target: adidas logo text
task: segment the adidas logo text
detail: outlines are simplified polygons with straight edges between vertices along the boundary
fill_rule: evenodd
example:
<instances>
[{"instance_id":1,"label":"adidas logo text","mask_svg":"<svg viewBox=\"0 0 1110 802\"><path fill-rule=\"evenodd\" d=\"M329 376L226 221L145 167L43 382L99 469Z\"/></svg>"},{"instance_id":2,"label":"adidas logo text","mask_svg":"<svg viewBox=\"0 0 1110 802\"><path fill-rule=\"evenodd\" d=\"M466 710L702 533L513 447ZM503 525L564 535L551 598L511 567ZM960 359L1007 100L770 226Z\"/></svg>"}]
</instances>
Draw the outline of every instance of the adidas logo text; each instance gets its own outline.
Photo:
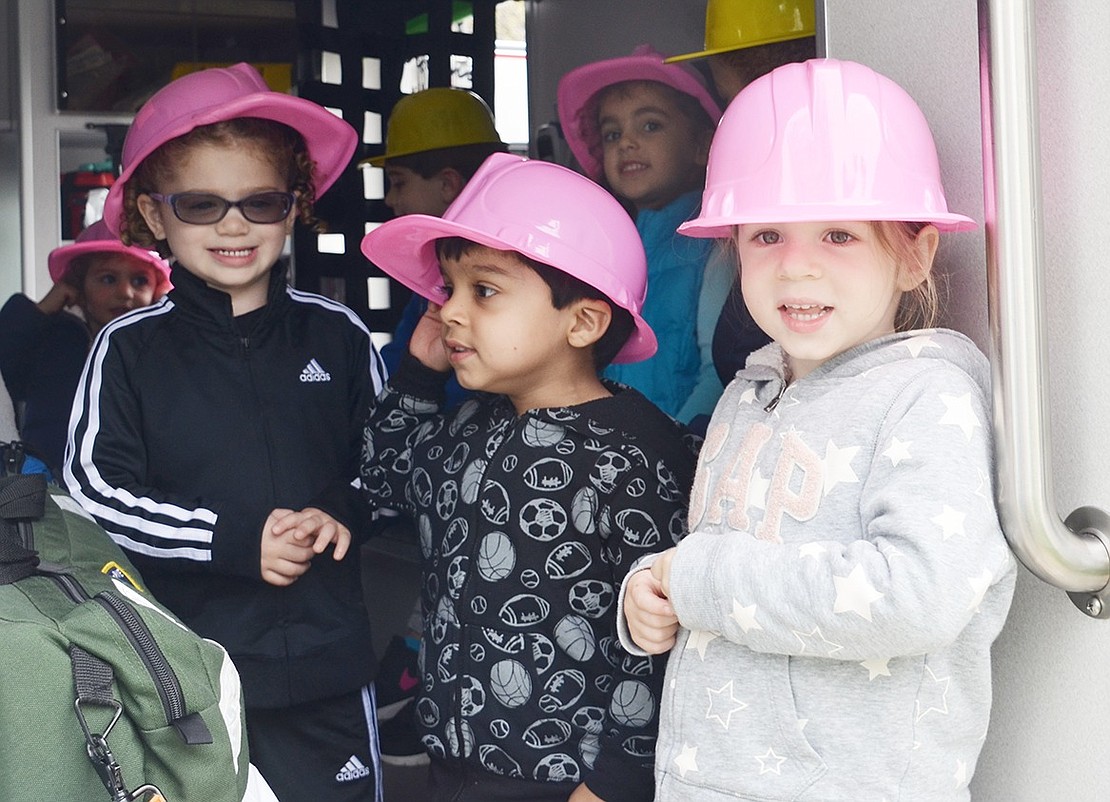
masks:
<instances>
[{"instance_id":1,"label":"adidas logo text","mask_svg":"<svg viewBox=\"0 0 1110 802\"><path fill-rule=\"evenodd\" d=\"M356 756L352 755L347 761L344 767L335 775L337 782L348 782L360 779L369 776L370 771Z\"/></svg>"},{"instance_id":2,"label":"adidas logo text","mask_svg":"<svg viewBox=\"0 0 1110 802\"><path fill-rule=\"evenodd\" d=\"M300 377L300 382L327 382L331 381L331 375L320 365L316 359L311 359L302 371Z\"/></svg>"}]
</instances>

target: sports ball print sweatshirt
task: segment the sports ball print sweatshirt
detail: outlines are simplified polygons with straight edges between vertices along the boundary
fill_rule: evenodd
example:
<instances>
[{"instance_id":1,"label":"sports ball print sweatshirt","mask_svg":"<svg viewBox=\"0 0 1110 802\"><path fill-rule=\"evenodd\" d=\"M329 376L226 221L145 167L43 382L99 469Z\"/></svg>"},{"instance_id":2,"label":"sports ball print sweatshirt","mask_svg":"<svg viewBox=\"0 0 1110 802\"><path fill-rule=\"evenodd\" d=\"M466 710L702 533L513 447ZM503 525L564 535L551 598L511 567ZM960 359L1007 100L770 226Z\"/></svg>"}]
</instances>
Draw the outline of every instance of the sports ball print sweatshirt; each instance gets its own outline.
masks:
<instances>
[{"instance_id":1,"label":"sports ball print sweatshirt","mask_svg":"<svg viewBox=\"0 0 1110 802\"><path fill-rule=\"evenodd\" d=\"M422 681L415 710L425 749L435 758L458 762L471 770L541 782L565 783L568 795L580 781L609 802L652 799L652 770L664 660L631 655L620 646L616 631L616 590L635 559L674 544L685 532L687 491L692 481L698 440L633 389L608 383L613 396L570 407L533 410L518 416L507 397L480 393L447 415L442 414L444 377L407 355L376 401L366 429L361 482L371 502L410 514L416 523L423 568L422 601L423 614Z\"/></svg>"}]
</instances>

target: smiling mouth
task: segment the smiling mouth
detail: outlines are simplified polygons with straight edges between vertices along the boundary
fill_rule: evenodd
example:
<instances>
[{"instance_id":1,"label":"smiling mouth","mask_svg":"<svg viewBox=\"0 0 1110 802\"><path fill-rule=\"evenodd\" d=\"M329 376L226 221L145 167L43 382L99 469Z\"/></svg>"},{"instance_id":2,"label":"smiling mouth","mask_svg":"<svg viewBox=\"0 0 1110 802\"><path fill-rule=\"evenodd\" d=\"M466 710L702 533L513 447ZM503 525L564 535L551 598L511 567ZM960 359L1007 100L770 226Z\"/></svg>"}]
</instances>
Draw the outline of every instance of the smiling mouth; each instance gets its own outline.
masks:
<instances>
[{"instance_id":1,"label":"smiling mouth","mask_svg":"<svg viewBox=\"0 0 1110 802\"><path fill-rule=\"evenodd\" d=\"M816 320L832 311L832 307L816 304L783 304L780 308L786 315L795 320L802 322L807 322Z\"/></svg>"},{"instance_id":2,"label":"smiling mouth","mask_svg":"<svg viewBox=\"0 0 1110 802\"><path fill-rule=\"evenodd\" d=\"M620 170L622 174L642 171L648 169L646 164L638 162L628 163L621 165Z\"/></svg>"},{"instance_id":3,"label":"smiling mouth","mask_svg":"<svg viewBox=\"0 0 1110 802\"><path fill-rule=\"evenodd\" d=\"M250 248L245 249L212 249L214 253L220 256L232 258L243 258L249 256L254 250Z\"/></svg>"}]
</instances>

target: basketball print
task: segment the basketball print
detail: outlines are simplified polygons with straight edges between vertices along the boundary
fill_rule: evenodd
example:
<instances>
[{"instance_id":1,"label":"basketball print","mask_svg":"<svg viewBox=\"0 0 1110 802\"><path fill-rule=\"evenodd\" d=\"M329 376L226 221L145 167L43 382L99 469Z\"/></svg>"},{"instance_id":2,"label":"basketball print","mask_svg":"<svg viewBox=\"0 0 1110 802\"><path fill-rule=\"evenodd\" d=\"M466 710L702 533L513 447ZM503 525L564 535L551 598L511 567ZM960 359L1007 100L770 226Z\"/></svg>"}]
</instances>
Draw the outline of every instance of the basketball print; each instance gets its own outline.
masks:
<instances>
[{"instance_id":1,"label":"basketball print","mask_svg":"<svg viewBox=\"0 0 1110 802\"><path fill-rule=\"evenodd\" d=\"M468 464L464 470L460 482L460 495L465 504L472 504L477 500L482 480L488 463L482 458L478 458Z\"/></svg>"},{"instance_id":2,"label":"basketball print","mask_svg":"<svg viewBox=\"0 0 1110 802\"><path fill-rule=\"evenodd\" d=\"M623 726L634 727L644 727L651 721L655 712L655 703L652 693L646 684L637 680L626 680L619 683L614 690L611 699L609 711L614 720Z\"/></svg>"},{"instance_id":3,"label":"basketball print","mask_svg":"<svg viewBox=\"0 0 1110 802\"><path fill-rule=\"evenodd\" d=\"M556 642L561 650L574 660L582 662L588 661L594 654L596 646L593 632L588 621L577 615L566 615L556 624L555 631Z\"/></svg>"},{"instance_id":4,"label":"basketball print","mask_svg":"<svg viewBox=\"0 0 1110 802\"><path fill-rule=\"evenodd\" d=\"M516 562L516 553L515 548L507 535L499 531L489 533L483 537L478 549L477 562L478 574L485 580L489 582L495 582L505 578L512 572Z\"/></svg>"},{"instance_id":5,"label":"basketball print","mask_svg":"<svg viewBox=\"0 0 1110 802\"><path fill-rule=\"evenodd\" d=\"M566 429L559 424L533 417L529 417L525 424L522 434L522 440L527 447L540 449L553 447L565 437Z\"/></svg>"},{"instance_id":6,"label":"basketball print","mask_svg":"<svg viewBox=\"0 0 1110 802\"><path fill-rule=\"evenodd\" d=\"M585 486L576 491L572 501L571 513L573 524L576 530L584 534L591 534L595 531L596 525L595 521L598 507L598 499L597 492L593 487Z\"/></svg>"},{"instance_id":7,"label":"basketball print","mask_svg":"<svg viewBox=\"0 0 1110 802\"><path fill-rule=\"evenodd\" d=\"M493 665L490 672L490 690L495 699L507 708L518 708L528 701L532 693L532 680L527 670L520 662L510 659L506 659L498 662Z\"/></svg>"}]
</instances>

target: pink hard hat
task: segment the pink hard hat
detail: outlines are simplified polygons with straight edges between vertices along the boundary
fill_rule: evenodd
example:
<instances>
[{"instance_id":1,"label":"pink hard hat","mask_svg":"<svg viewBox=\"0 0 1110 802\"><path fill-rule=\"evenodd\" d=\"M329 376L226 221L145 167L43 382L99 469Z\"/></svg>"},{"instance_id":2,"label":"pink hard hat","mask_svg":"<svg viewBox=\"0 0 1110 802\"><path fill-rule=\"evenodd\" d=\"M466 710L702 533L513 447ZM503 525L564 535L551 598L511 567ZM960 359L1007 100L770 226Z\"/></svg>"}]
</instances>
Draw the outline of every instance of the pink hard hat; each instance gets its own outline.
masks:
<instances>
[{"instance_id":1,"label":"pink hard hat","mask_svg":"<svg viewBox=\"0 0 1110 802\"><path fill-rule=\"evenodd\" d=\"M70 270L73 260L86 254L120 254L136 259L149 265L154 269L157 277L157 289L160 293L170 289L170 264L156 252L139 247L126 245L114 234L109 230L104 220L99 220L82 231L73 244L61 246L51 251L48 257L48 268L51 279L55 282L63 280Z\"/></svg>"},{"instance_id":2,"label":"pink hard hat","mask_svg":"<svg viewBox=\"0 0 1110 802\"><path fill-rule=\"evenodd\" d=\"M734 98L724 113L711 145L700 216L679 226L679 232L694 237L728 237L736 224L835 221L894 221L931 223L943 231L973 230L978 225L971 218L948 211L934 142L927 120L911 97L898 84L861 64L828 58L784 65L752 82Z\"/></svg>"},{"instance_id":3,"label":"pink hard hat","mask_svg":"<svg viewBox=\"0 0 1110 802\"><path fill-rule=\"evenodd\" d=\"M254 117L283 123L300 133L316 166L314 176L318 196L333 184L348 164L358 143L358 135L349 124L317 103L270 89L257 71L246 62L229 67L207 69L185 75L169 83L149 98L137 113L124 141L121 174L111 188L105 202L104 217L111 231L118 234L125 185L140 163L163 144L198 127L237 118Z\"/></svg>"},{"instance_id":4,"label":"pink hard hat","mask_svg":"<svg viewBox=\"0 0 1110 802\"><path fill-rule=\"evenodd\" d=\"M361 248L364 255L381 269L418 294L442 305L446 300L434 243L439 238L460 237L493 249L514 251L564 272L598 290L634 317L635 329L613 361L634 362L648 358L658 349L655 335L640 314L647 289L646 255L633 221L610 193L576 172L553 163L500 153L489 156L440 218L421 214L405 215L389 220L363 237Z\"/></svg>"},{"instance_id":5,"label":"pink hard hat","mask_svg":"<svg viewBox=\"0 0 1110 802\"><path fill-rule=\"evenodd\" d=\"M602 89L626 81L656 81L693 97L705 111L712 123L716 124L722 113L720 107L709 92L700 73L689 66L665 63L662 55L645 44L637 47L631 56L617 58L590 63L571 70L560 79L557 89L557 108L564 136L574 156L587 175L599 181L603 171L600 133L598 124L596 96Z\"/></svg>"}]
</instances>

